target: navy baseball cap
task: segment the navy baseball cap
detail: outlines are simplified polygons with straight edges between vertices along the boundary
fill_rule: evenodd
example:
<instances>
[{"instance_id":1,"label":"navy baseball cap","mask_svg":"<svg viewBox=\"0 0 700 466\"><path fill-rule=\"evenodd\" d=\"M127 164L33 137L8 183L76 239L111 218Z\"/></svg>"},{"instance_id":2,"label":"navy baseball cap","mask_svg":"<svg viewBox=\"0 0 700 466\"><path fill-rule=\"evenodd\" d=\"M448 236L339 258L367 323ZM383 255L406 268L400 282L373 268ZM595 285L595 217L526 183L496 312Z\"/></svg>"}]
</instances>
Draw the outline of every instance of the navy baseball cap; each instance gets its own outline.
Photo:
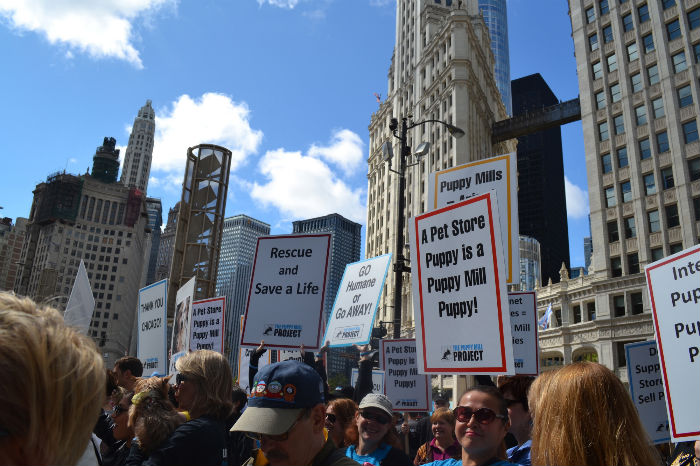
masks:
<instances>
[{"instance_id":1,"label":"navy baseball cap","mask_svg":"<svg viewBox=\"0 0 700 466\"><path fill-rule=\"evenodd\" d=\"M323 395L323 381L317 372L307 364L292 360L271 364L261 368L254 378L247 407L231 430L259 433L269 435L279 435L288 431L296 421L305 408L311 408L324 402Z\"/></svg>"}]
</instances>

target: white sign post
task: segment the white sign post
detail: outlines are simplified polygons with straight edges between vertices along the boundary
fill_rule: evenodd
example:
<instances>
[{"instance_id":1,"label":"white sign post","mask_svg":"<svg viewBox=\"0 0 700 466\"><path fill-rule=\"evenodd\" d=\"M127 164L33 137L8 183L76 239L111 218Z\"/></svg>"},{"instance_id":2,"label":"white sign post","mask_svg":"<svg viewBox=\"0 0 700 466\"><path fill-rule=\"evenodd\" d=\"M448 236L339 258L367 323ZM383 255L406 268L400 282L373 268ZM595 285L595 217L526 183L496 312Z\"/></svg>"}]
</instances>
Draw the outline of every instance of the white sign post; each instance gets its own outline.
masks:
<instances>
[{"instance_id":1,"label":"white sign post","mask_svg":"<svg viewBox=\"0 0 700 466\"><path fill-rule=\"evenodd\" d=\"M323 341L328 341L331 347L342 347L357 344L366 344L370 341L372 326L389 267L391 253L347 265L339 288Z\"/></svg>"},{"instance_id":2,"label":"white sign post","mask_svg":"<svg viewBox=\"0 0 700 466\"><path fill-rule=\"evenodd\" d=\"M303 343L308 350L319 349L322 329L322 319L330 244L330 234L260 237L257 246L248 300L242 332L242 345L257 346L261 340L265 341L267 347L297 349Z\"/></svg>"},{"instance_id":3,"label":"white sign post","mask_svg":"<svg viewBox=\"0 0 700 466\"><path fill-rule=\"evenodd\" d=\"M206 349L218 352L223 354L224 342L224 323L226 303L225 296L215 298L197 301L193 302L192 311L190 345L190 350L195 350Z\"/></svg>"},{"instance_id":4,"label":"white sign post","mask_svg":"<svg viewBox=\"0 0 700 466\"><path fill-rule=\"evenodd\" d=\"M523 375L537 376L539 373L539 349L537 332L538 332L536 305L536 297L535 292L510 292L508 295L515 373Z\"/></svg>"},{"instance_id":5,"label":"white sign post","mask_svg":"<svg viewBox=\"0 0 700 466\"><path fill-rule=\"evenodd\" d=\"M696 440L700 440L700 362L700 298L700 246L695 246L648 265L645 270L663 376L668 415L671 425L671 436L674 442Z\"/></svg>"},{"instance_id":6,"label":"white sign post","mask_svg":"<svg viewBox=\"0 0 700 466\"><path fill-rule=\"evenodd\" d=\"M512 341L505 281L503 277L503 258L497 208L491 193L484 193L457 204L424 214L410 219L409 228L415 325L418 344L419 373L433 373L514 374Z\"/></svg>"},{"instance_id":7,"label":"white sign post","mask_svg":"<svg viewBox=\"0 0 700 466\"><path fill-rule=\"evenodd\" d=\"M628 377L631 397L636 407L641 420L650 438L654 444L670 442L669 425L666 409L665 396L661 374L661 370L655 341L646 341L625 345Z\"/></svg>"},{"instance_id":8,"label":"white sign post","mask_svg":"<svg viewBox=\"0 0 700 466\"><path fill-rule=\"evenodd\" d=\"M172 334L169 374L175 374L177 371L175 367L176 360L185 355L189 351L191 310L193 299L195 283L195 277L192 277L189 281L178 290L176 294L176 298L174 320Z\"/></svg>"},{"instance_id":9,"label":"white sign post","mask_svg":"<svg viewBox=\"0 0 700 466\"><path fill-rule=\"evenodd\" d=\"M392 340L380 340L381 361L385 376L384 393L392 402L394 410L405 411L430 411L431 398L429 376L419 374L415 339L394 339Z\"/></svg>"},{"instance_id":10,"label":"white sign post","mask_svg":"<svg viewBox=\"0 0 700 466\"><path fill-rule=\"evenodd\" d=\"M431 173L429 177L428 206L429 210L433 210L460 202L466 199L492 190L496 190L500 211L500 223L502 244L506 259L505 264L507 273L505 277L508 283L517 283L519 279L519 235L517 181L517 160L516 153L508 154L472 162L440 171Z\"/></svg>"},{"instance_id":11,"label":"white sign post","mask_svg":"<svg viewBox=\"0 0 700 466\"><path fill-rule=\"evenodd\" d=\"M162 375L167 374L167 278L139 290L138 307L138 323L137 358L143 362L144 375L156 372Z\"/></svg>"},{"instance_id":12,"label":"white sign post","mask_svg":"<svg viewBox=\"0 0 700 466\"><path fill-rule=\"evenodd\" d=\"M372 370L372 389L371 393L384 394L384 382L385 372L381 370ZM356 386L359 373L359 368L351 368L351 378L350 383L352 387Z\"/></svg>"}]
</instances>

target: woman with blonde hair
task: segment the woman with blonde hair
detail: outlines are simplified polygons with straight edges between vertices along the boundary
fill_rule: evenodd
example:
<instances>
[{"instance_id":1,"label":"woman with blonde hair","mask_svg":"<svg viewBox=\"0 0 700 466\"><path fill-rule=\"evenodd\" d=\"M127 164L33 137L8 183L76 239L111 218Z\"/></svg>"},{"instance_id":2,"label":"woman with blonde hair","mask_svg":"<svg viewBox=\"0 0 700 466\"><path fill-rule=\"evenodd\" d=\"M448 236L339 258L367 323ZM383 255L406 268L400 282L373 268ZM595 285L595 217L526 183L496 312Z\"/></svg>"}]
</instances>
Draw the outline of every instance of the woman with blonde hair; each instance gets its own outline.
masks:
<instances>
[{"instance_id":1,"label":"woman with blonde hair","mask_svg":"<svg viewBox=\"0 0 700 466\"><path fill-rule=\"evenodd\" d=\"M660 458L652 447L628 392L612 371L597 363L581 362L558 369L540 381L536 380L531 388L530 405L535 420L532 435L532 465L575 465L584 466L661 465Z\"/></svg>"},{"instance_id":2,"label":"woman with blonde hair","mask_svg":"<svg viewBox=\"0 0 700 466\"><path fill-rule=\"evenodd\" d=\"M0 293L0 395L0 464L74 465L85 451L105 398L105 371L103 359L90 339L65 325L63 317L56 309L40 306L27 298L19 298L10 293Z\"/></svg>"},{"instance_id":3,"label":"woman with blonde hair","mask_svg":"<svg viewBox=\"0 0 700 466\"><path fill-rule=\"evenodd\" d=\"M200 350L188 354L177 360L176 390L175 395L180 409L190 412L191 420L179 426L162 445L147 455L139 446L138 441L133 442L127 465L165 465L172 466L183 465L220 466L226 457L227 435L226 421L233 409L231 397L232 387L232 374L227 361L220 353L207 350ZM140 394L136 394L134 398L138 399Z\"/></svg>"}]
</instances>

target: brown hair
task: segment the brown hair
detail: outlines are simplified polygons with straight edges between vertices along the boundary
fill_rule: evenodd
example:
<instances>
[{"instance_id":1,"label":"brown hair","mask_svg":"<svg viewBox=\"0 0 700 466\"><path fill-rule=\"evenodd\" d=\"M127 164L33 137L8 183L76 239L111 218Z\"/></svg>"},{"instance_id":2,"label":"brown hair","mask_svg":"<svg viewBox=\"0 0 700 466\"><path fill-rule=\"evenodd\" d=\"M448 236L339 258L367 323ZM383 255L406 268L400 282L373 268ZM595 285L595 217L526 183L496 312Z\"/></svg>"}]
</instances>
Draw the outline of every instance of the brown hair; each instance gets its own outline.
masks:
<instances>
[{"instance_id":1,"label":"brown hair","mask_svg":"<svg viewBox=\"0 0 700 466\"><path fill-rule=\"evenodd\" d=\"M124 372L128 369L133 377L141 377L143 373L143 367L142 362L138 358L131 356L125 356L115 361L115 367L119 368L120 371Z\"/></svg>"},{"instance_id":2,"label":"brown hair","mask_svg":"<svg viewBox=\"0 0 700 466\"><path fill-rule=\"evenodd\" d=\"M133 430L139 441L139 446L148 455L163 443L175 430L182 423L182 419L168 399L169 381L170 377L152 377L147 379L141 379L136 383L135 390L136 395L132 397L129 413L128 427Z\"/></svg>"},{"instance_id":3,"label":"brown hair","mask_svg":"<svg viewBox=\"0 0 700 466\"><path fill-rule=\"evenodd\" d=\"M357 411L357 405L353 400L346 398L338 398L328 402L328 407L332 408L336 416L336 422L339 423L344 432L344 440L343 445L339 445L339 447L350 446L348 445L356 444L359 436L357 426L354 422L355 414Z\"/></svg>"},{"instance_id":4,"label":"brown hair","mask_svg":"<svg viewBox=\"0 0 700 466\"><path fill-rule=\"evenodd\" d=\"M226 420L232 412L233 408L231 397L233 383L231 369L226 359L219 353L208 350L199 350L190 353L178 359L176 363L177 370L185 375L190 377L196 388L190 414L193 419L206 415L214 417L220 420Z\"/></svg>"},{"instance_id":5,"label":"brown hair","mask_svg":"<svg viewBox=\"0 0 700 466\"><path fill-rule=\"evenodd\" d=\"M452 411L446 408L437 408L430 417L431 423L435 423L439 421L439 420L443 420L454 428L455 426L455 419L454 415Z\"/></svg>"},{"instance_id":6,"label":"brown hair","mask_svg":"<svg viewBox=\"0 0 700 466\"><path fill-rule=\"evenodd\" d=\"M513 396L514 400L522 403L525 410L528 411L528 392L534 380L534 377L521 375L516 375L514 376L499 376L497 380L498 387L502 394L508 392Z\"/></svg>"},{"instance_id":7,"label":"brown hair","mask_svg":"<svg viewBox=\"0 0 700 466\"><path fill-rule=\"evenodd\" d=\"M535 400L534 407L531 398L531 407L534 411L534 426L532 434L532 465L560 465L564 464L588 466L603 465L661 465L660 458L652 447L628 392L614 373L601 364L589 362L581 362L562 367L555 371L538 384L533 385Z\"/></svg>"}]
</instances>

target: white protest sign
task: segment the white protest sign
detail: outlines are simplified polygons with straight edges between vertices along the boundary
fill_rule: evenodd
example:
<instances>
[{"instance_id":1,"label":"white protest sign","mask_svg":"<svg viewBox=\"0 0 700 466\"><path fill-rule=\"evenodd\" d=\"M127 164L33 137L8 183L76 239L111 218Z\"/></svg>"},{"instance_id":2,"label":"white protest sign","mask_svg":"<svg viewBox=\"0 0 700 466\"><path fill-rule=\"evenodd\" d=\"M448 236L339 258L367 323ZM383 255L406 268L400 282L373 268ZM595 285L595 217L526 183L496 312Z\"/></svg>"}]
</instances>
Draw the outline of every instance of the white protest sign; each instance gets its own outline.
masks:
<instances>
[{"instance_id":1,"label":"white protest sign","mask_svg":"<svg viewBox=\"0 0 700 466\"><path fill-rule=\"evenodd\" d=\"M537 376L539 373L539 350L537 331L538 331L536 305L536 297L535 292L510 292L508 296L515 373L523 375Z\"/></svg>"},{"instance_id":2,"label":"white protest sign","mask_svg":"<svg viewBox=\"0 0 700 466\"><path fill-rule=\"evenodd\" d=\"M700 439L700 365L700 246L695 246L651 264L645 268L648 289L652 310L665 390L668 415L671 425L671 437L674 442L696 440Z\"/></svg>"},{"instance_id":3,"label":"white protest sign","mask_svg":"<svg viewBox=\"0 0 700 466\"><path fill-rule=\"evenodd\" d=\"M430 389L429 376L419 374L415 339L394 339L392 340L380 340L381 362L381 366L385 373L384 394L392 401L394 410L405 411L430 411Z\"/></svg>"},{"instance_id":4,"label":"white protest sign","mask_svg":"<svg viewBox=\"0 0 700 466\"><path fill-rule=\"evenodd\" d=\"M432 210L454 204L476 195L495 189L499 205L502 245L505 255L506 277L507 283L517 283L519 279L519 231L517 185L517 157L515 152L508 154L472 162L436 172L431 173L429 177L428 208Z\"/></svg>"},{"instance_id":5,"label":"white protest sign","mask_svg":"<svg viewBox=\"0 0 700 466\"><path fill-rule=\"evenodd\" d=\"M654 444L670 442L669 427L665 401L665 394L661 374L661 370L655 341L646 341L625 345L628 378L631 397L637 409L640 418L650 438Z\"/></svg>"},{"instance_id":6,"label":"white protest sign","mask_svg":"<svg viewBox=\"0 0 700 466\"><path fill-rule=\"evenodd\" d=\"M503 277L503 256L497 206L491 193L485 193L451 206L427 213L410 219L409 227L414 313L419 364L417 369L422 373L439 373L514 374L512 341L505 281Z\"/></svg>"},{"instance_id":7,"label":"white protest sign","mask_svg":"<svg viewBox=\"0 0 700 466\"><path fill-rule=\"evenodd\" d=\"M371 393L384 394L384 382L385 372L381 370L372 370L372 389ZM351 368L351 375L350 386L355 387L356 385L359 374L359 368Z\"/></svg>"},{"instance_id":8,"label":"white protest sign","mask_svg":"<svg viewBox=\"0 0 700 466\"><path fill-rule=\"evenodd\" d=\"M167 374L167 278L139 290L138 305L138 323L137 358L143 362L144 376L157 372L162 375Z\"/></svg>"},{"instance_id":9,"label":"white protest sign","mask_svg":"<svg viewBox=\"0 0 700 466\"><path fill-rule=\"evenodd\" d=\"M337 293L336 298L323 341L328 341L331 347L341 347L356 344L366 344L370 341L372 326L381 294L383 289L391 258L391 253L347 265Z\"/></svg>"},{"instance_id":10,"label":"white protest sign","mask_svg":"<svg viewBox=\"0 0 700 466\"><path fill-rule=\"evenodd\" d=\"M177 371L175 365L177 360L189 352L191 308L193 299L195 283L195 277L192 277L189 281L178 290L176 294L176 298L174 320L172 332L169 373L174 375Z\"/></svg>"},{"instance_id":11,"label":"white protest sign","mask_svg":"<svg viewBox=\"0 0 700 466\"><path fill-rule=\"evenodd\" d=\"M238 385L250 395L249 367L251 354L255 351L256 347L247 347L239 346L238 367ZM269 350L261 356L258 362L258 370L267 365L270 364L271 356L271 351Z\"/></svg>"},{"instance_id":12,"label":"white protest sign","mask_svg":"<svg viewBox=\"0 0 700 466\"><path fill-rule=\"evenodd\" d=\"M192 307L190 349L195 350L206 349L218 352L223 354L224 342L224 321L226 302L225 297L217 297L217 298L195 301Z\"/></svg>"},{"instance_id":13,"label":"white protest sign","mask_svg":"<svg viewBox=\"0 0 700 466\"><path fill-rule=\"evenodd\" d=\"M265 341L267 347L297 349L303 343L308 350L319 349L322 329L322 316L323 312L330 244L330 234L263 237L258 238L256 253L244 323L241 344L257 346L261 340Z\"/></svg>"},{"instance_id":14,"label":"white protest sign","mask_svg":"<svg viewBox=\"0 0 700 466\"><path fill-rule=\"evenodd\" d=\"M278 350L277 353L277 362L281 362L289 360L295 360L301 362L304 360L299 350Z\"/></svg>"}]
</instances>

